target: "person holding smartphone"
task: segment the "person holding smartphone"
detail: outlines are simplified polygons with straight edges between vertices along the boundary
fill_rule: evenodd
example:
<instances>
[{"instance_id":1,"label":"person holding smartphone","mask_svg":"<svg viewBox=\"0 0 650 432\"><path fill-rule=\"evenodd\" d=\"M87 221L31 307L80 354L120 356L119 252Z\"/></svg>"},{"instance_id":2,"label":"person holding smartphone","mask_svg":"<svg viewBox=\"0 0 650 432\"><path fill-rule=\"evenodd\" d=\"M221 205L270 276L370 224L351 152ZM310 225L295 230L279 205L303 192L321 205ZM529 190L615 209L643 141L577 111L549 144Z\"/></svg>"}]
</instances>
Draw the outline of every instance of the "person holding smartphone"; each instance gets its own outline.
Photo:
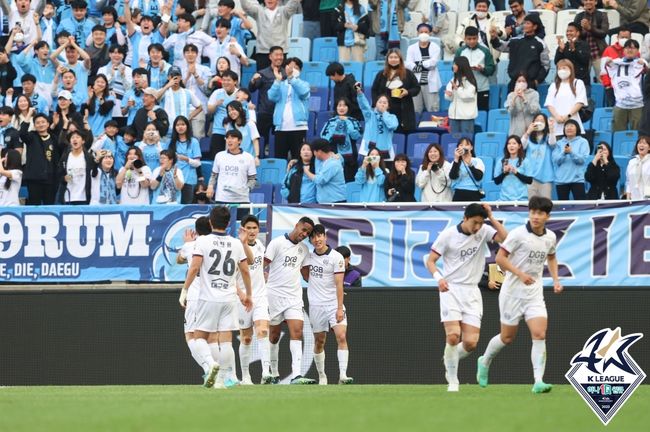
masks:
<instances>
[{"instance_id":1,"label":"person holding smartphone","mask_svg":"<svg viewBox=\"0 0 650 432\"><path fill-rule=\"evenodd\" d=\"M585 180L589 182L591 186L587 194L587 198L591 200L607 199L618 199L620 195L617 189L618 182L620 178L620 168L617 164L613 156L610 146L604 142L599 142L596 153L591 163L588 164L585 175Z\"/></svg>"},{"instance_id":2,"label":"person holding smartphone","mask_svg":"<svg viewBox=\"0 0 650 432\"><path fill-rule=\"evenodd\" d=\"M372 203L375 202L383 202L387 199L384 190L384 185L387 170L378 150L374 147L364 159L356 174L354 179L356 183L361 185L360 202Z\"/></svg>"}]
</instances>

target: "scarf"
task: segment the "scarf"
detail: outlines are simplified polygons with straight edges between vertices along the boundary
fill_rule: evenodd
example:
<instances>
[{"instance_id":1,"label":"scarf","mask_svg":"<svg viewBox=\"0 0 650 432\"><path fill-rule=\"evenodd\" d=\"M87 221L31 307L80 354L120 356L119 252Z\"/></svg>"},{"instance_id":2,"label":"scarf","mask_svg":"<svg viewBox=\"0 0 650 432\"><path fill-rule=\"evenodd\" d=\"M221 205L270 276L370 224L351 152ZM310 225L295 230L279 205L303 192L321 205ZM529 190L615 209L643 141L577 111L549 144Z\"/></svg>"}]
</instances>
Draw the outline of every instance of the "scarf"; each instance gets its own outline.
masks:
<instances>
[{"instance_id":1,"label":"scarf","mask_svg":"<svg viewBox=\"0 0 650 432\"><path fill-rule=\"evenodd\" d=\"M101 174L100 183L100 204L117 204L116 188L115 179L110 172L105 172L104 170L100 170L100 176Z\"/></svg>"},{"instance_id":2,"label":"scarf","mask_svg":"<svg viewBox=\"0 0 650 432\"><path fill-rule=\"evenodd\" d=\"M74 20L75 22L75 31L74 35L76 43L81 47L86 47L85 43L86 43L83 29L86 22L86 18L82 19L84 20L78 21Z\"/></svg>"},{"instance_id":3,"label":"scarf","mask_svg":"<svg viewBox=\"0 0 650 432\"><path fill-rule=\"evenodd\" d=\"M382 38L388 42L388 48L398 48L400 45L400 38L401 38L398 27L398 20L396 10L396 0L387 0L382 2L381 6L380 29ZM390 4L387 2L390 1Z\"/></svg>"},{"instance_id":4,"label":"scarf","mask_svg":"<svg viewBox=\"0 0 650 432\"><path fill-rule=\"evenodd\" d=\"M9 127L9 125L2 127L0 127L0 149L3 149L8 146L5 143L5 133Z\"/></svg>"}]
</instances>

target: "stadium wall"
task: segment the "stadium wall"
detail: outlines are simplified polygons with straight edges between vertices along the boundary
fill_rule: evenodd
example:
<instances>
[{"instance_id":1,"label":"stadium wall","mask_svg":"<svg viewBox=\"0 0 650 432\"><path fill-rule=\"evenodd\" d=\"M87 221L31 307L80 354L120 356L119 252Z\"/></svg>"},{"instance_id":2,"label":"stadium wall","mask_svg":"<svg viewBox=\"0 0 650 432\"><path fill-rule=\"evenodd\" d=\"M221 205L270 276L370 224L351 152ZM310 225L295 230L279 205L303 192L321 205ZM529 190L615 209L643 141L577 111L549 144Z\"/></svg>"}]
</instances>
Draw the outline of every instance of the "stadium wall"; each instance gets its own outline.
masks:
<instances>
[{"instance_id":1,"label":"stadium wall","mask_svg":"<svg viewBox=\"0 0 650 432\"><path fill-rule=\"evenodd\" d=\"M183 339L182 312L177 303L178 289L121 289L21 291L0 291L0 386L35 385L172 384L191 384L200 382L201 371L191 358ZM437 292L429 289L364 289L350 290L346 297L349 325L350 363L348 371L360 384L441 384L444 380L443 356L444 332L440 323ZM646 337L630 349L631 353L643 370L650 373L650 321L647 314L650 309L650 290L615 287L596 289L567 289L561 296L545 292L550 319L547 340L548 358L546 371L547 383L565 383L564 375L569 368L569 362L593 332L606 327L621 327L623 334L642 332ZM532 379L529 332L523 326L514 345L505 349L495 361L491 373L491 383L530 383ZM483 334L478 348L481 353L490 339L499 329L497 292L484 292ZM328 375L332 381L337 375L336 345L332 334L326 346ZM459 376L462 383L474 383L476 353L461 363ZM283 376L290 372L288 338L282 337L280 353L280 369ZM260 367L258 361L250 367L254 380L259 380ZM316 379L315 367L311 365L307 375Z\"/></svg>"}]
</instances>

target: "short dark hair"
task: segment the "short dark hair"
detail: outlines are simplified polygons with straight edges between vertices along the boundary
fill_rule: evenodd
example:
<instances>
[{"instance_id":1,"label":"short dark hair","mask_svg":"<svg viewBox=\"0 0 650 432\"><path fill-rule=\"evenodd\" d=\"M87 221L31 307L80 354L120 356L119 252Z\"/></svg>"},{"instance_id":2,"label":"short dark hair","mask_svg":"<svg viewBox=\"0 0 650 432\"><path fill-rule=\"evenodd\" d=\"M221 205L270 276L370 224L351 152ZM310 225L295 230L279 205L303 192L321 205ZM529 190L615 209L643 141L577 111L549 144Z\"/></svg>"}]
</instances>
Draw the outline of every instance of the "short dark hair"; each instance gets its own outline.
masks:
<instances>
[{"instance_id":1,"label":"short dark hair","mask_svg":"<svg viewBox=\"0 0 650 432\"><path fill-rule=\"evenodd\" d=\"M122 54L122 55L126 55L124 47L119 45L120 44L111 44L108 50L109 53L118 52Z\"/></svg>"},{"instance_id":2,"label":"short dark hair","mask_svg":"<svg viewBox=\"0 0 650 432\"><path fill-rule=\"evenodd\" d=\"M196 19L192 14L188 13L183 13L177 16L177 20L180 19L182 19L189 22L192 27L195 25L196 21Z\"/></svg>"},{"instance_id":3,"label":"short dark hair","mask_svg":"<svg viewBox=\"0 0 650 432\"><path fill-rule=\"evenodd\" d=\"M248 223L253 223L257 225L259 227L260 224L258 219L256 216L249 214L243 220L242 218L241 225L242 227L246 225Z\"/></svg>"},{"instance_id":4,"label":"short dark hair","mask_svg":"<svg viewBox=\"0 0 650 432\"><path fill-rule=\"evenodd\" d=\"M313 220L311 218L304 216L299 219L298 223L308 224L312 226L313 228L315 225L315 224Z\"/></svg>"},{"instance_id":5,"label":"short dark hair","mask_svg":"<svg viewBox=\"0 0 650 432\"><path fill-rule=\"evenodd\" d=\"M291 57L286 59L285 64L294 63L301 71L303 68L303 61L296 57Z\"/></svg>"},{"instance_id":6,"label":"short dark hair","mask_svg":"<svg viewBox=\"0 0 650 432\"><path fill-rule=\"evenodd\" d=\"M244 138L243 137L240 131L236 129L231 129L225 133L225 137L235 137L239 139L240 141Z\"/></svg>"},{"instance_id":7,"label":"short dark hair","mask_svg":"<svg viewBox=\"0 0 650 432\"><path fill-rule=\"evenodd\" d=\"M115 8L111 6L106 6L102 8L101 13L103 15L107 14L111 14L113 17L113 19L117 21L118 17L118 16L117 12Z\"/></svg>"},{"instance_id":8,"label":"short dark hair","mask_svg":"<svg viewBox=\"0 0 650 432\"><path fill-rule=\"evenodd\" d=\"M196 8L193 0L182 0L178 1L177 5L184 9L186 13L190 13L190 14L196 10Z\"/></svg>"},{"instance_id":9,"label":"short dark hair","mask_svg":"<svg viewBox=\"0 0 650 432\"><path fill-rule=\"evenodd\" d=\"M106 121L104 125L104 128L110 127L114 127L119 128L119 125L117 121L111 119L111 120Z\"/></svg>"},{"instance_id":10,"label":"short dark hair","mask_svg":"<svg viewBox=\"0 0 650 432\"><path fill-rule=\"evenodd\" d=\"M465 28L464 35L467 36L477 36L479 35L479 31L478 28L471 26L469 26Z\"/></svg>"},{"instance_id":11,"label":"short dark hair","mask_svg":"<svg viewBox=\"0 0 650 432\"><path fill-rule=\"evenodd\" d=\"M229 7L232 9L236 8L235 7L235 2L232 0L219 0L218 5L219 6L224 6Z\"/></svg>"},{"instance_id":12,"label":"short dark hair","mask_svg":"<svg viewBox=\"0 0 650 432\"><path fill-rule=\"evenodd\" d=\"M132 76L139 75L147 75L149 74L147 70L147 69L139 67L138 67L132 70Z\"/></svg>"},{"instance_id":13,"label":"short dark hair","mask_svg":"<svg viewBox=\"0 0 650 432\"><path fill-rule=\"evenodd\" d=\"M223 72L222 77L223 78L227 76L234 80L236 82L238 82L239 78L238 74L235 72L231 70L227 70Z\"/></svg>"},{"instance_id":14,"label":"short dark hair","mask_svg":"<svg viewBox=\"0 0 650 432\"><path fill-rule=\"evenodd\" d=\"M210 220L210 224L213 230L224 230L228 227L230 220L231 216L229 208L222 206L216 206L212 208L209 216Z\"/></svg>"},{"instance_id":15,"label":"short dark hair","mask_svg":"<svg viewBox=\"0 0 650 432\"><path fill-rule=\"evenodd\" d=\"M72 69L67 69L66 71L61 74L61 76L66 75L64 74L71 73L76 79L76 72Z\"/></svg>"},{"instance_id":16,"label":"short dark hair","mask_svg":"<svg viewBox=\"0 0 650 432\"><path fill-rule=\"evenodd\" d=\"M567 25L568 28L570 26L575 28L578 32L582 32L582 27L580 23L576 22L569 22Z\"/></svg>"},{"instance_id":17,"label":"short dark hair","mask_svg":"<svg viewBox=\"0 0 650 432\"><path fill-rule=\"evenodd\" d=\"M21 83L23 83L27 81L32 81L30 82L36 83L37 81L36 77L34 75L27 73L28 74L24 74L21 79Z\"/></svg>"},{"instance_id":18,"label":"short dark hair","mask_svg":"<svg viewBox=\"0 0 650 432\"><path fill-rule=\"evenodd\" d=\"M529 210L539 210L549 214L551 213L553 206L553 202L549 198L541 196L532 196L529 200L528 206Z\"/></svg>"},{"instance_id":19,"label":"short dark hair","mask_svg":"<svg viewBox=\"0 0 650 432\"><path fill-rule=\"evenodd\" d=\"M325 235L325 229L324 225L320 224L315 224L317 225L314 225L312 230L309 236L311 238L317 235Z\"/></svg>"},{"instance_id":20,"label":"short dark hair","mask_svg":"<svg viewBox=\"0 0 650 432\"><path fill-rule=\"evenodd\" d=\"M45 46L49 48L49 44L45 41L41 40L42 41L37 42L34 46L33 50L36 51L40 49Z\"/></svg>"},{"instance_id":21,"label":"short dark hair","mask_svg":"<svg viewBox=\"0 0 650 432\"><path fill-rule=\"evenodd\" d=\"M195 229L198 235L206 235L210 234L211 230L210 220L209 217L205 216L200 216L202 217L197 218L195 222Z\"/></svg>"},{"instance_id":22,"label":"short dark hair","mask_svg":"<svg viewBox=\"0 0 650 432\"><path fill-rule=\"evenodd\" d=\"M345 72L344 66L341 63L337 62L332 62L327 66L326 71L326 76L330 77L336 75L343 75Z\"/></svg>"},{"instance_id":23,"label":"short dark hair","mask_svg":"<svg viewBox=\"0 0 650 432\"><path fill-rule=\"evenodd\" d=\"M633 39L629 39L624 45L624 48L635 48L639 49L640 47L639 42Z\"/></svg>"},{"instance_id":24,"label":"short dark hair","mask_svg":"<svg viewBox=\"0 0 650 432\"><path fill-rule=\"evenodd\" d=\"M250 101L251 99L251 91L246 88L239 88L238 91L240 91L246 94L247 96L247 101Z\"/></svg>"},{"instance_id":25,"label":"short dark hair","mask_svg":"<svg viewBox=\"0 0 650 432\"><path fill-rule=\"evenodd\" d=\"M489 8L490 4L490 0L474 0L474 2L475 8L478 4L483 3L484 3L488 5Z\"/></svg>"},{"instance_id":26,"label":"short dark hair","mask_svg":"<svg viewBox=\"0 0 650 432\"><path fill-rule=\"evenodd\" d=\"M345 246L340 246L334 249L344 257L342 258L350 258L351 256L351 251L349 247Z\"/></svg>"},{"instance_id":27,"label":"short dark hair","mask_svg":"<svg viewBox=\"0 0 650 432\"><path fill-rule=\"evenodd\" d=\"M185 45L183 49L183 53L190 51L197 53L198 53L198 47L195 45L191 43L186 45Z\"/></svg>"},{"instance_id":28,"label":"short dark hair","mask_svg":"<svg viewBox=\"0 0 650 432\"><path fill-rule=\"evenodd\" d=\"M232 28L231 21L228 19L223 18L219 18L216 23L216 27L221 27L225 28L230 29Z\"/></svg>"},{"instance_id":29,"label":"short dark hair","mask_svg":"<svg viewBox=\"0 0 650 432\"><path fill-rule=\"evenodd\" d=\"M165 49L163 45L159 43L153 43L155 44L151 44L148 48L148 53L149 53L154 49L163 53L165 52Z\"/></svg>"},{"instance_id":30,"label":"short dark hair","mask_svg":"<svg viewBox=\"0 0 650 432\"><path fill-rule=\"evenodd\" d=\"M168 149L160 151L159 155L163 155L167 157L168 159L172 160L174 164L177 162L177 157L175 152L171 150Z\"/></svg>"},{"instance_id":31,"label":"short dark hair","mask_svg":"<svg viewBox=\"0 0 650 432\"><path fill-rule=\"evenodd\" d=\"M487 211L481 204L475 203L470 203L466 208L464 212L464 217L466 218L470 218L478 216L482 217L484 219L488 217L488 215Z\"/></svg>"},{"instance_id":32,"label":"short dark hair","mask_svg":"<svg viewBox=\"0 0 650 432\"><path fill-rule=\"evenodd\" d=\"M87 5L86 1L82 0L72 0L74 1L70 2L70 5L72 9L87 9Z\"/></svg>"},{"instance_id":33,"label":"short dark hair","mask_svg":"<svg viewBox=\"0 0 650 432\"><path fill-rule=\"evenodd\" d=\"M99 25L99 24L92 27L91 32L99 31L105 33L106 33L106 29L103 25Z\"/></svg>"},{"instance_id":34,"label":"short dark hair","mask_svg":"<svg viewBox=\"0 0 650 432\"><path fill-rule=\"evenodd\" d=\"M120 135L124 136L125 135L137 136L137 131L131 126L124 126L120 131Z\"/></svg>"},{"instance_id":35,"label":"short dark hair","mask_svg":"<svg viewBox=\"0 0 650 432\"><path fill-rule=\"evenodd\" d=\"M6 106L2 106L4 107L0 107L0 115L4 114L5 115L13 116L14 114L14 109L10 107Z\"/></svg>"},{"instance_id":36,"label":"short dark hair","mask_svg":"<svg viewBox=\"0 0 650 432\"><path fill-rule=\"evenodd\" d=\"M329 152L331 151L331 147L329 141L326 140L321 138L317 138L312 141L310 145L312 150L312 152L318 151Z\"/></svg>"},{"instance_id":37,"label":"short dark hair","mask_svg":"<svg viewBox=\"0 0 650 432\"><path fill-rule=\"evenodd\" d=\"M269 50L269 54L272 54L274 51L279 50L283 52L284 54L284 50L281 46L277 46L271 46Z\"/></svg>"},{"instance_id":38,"label":"short dark hair","mask_svg":"<svg viewBox=\"0 0 650 432\"><path fill-rule=\"evenodd\" d=\"M511 5L515 3L517 3L521 5L522 5L524 4L524 0L509 0L508 4Z\"/></svg>"},{"instance_id":39,"label":"short dark hair","mask_svg":"<svg viewBox=\"0 0 650 432\"><path fill-rule=\"evenodd\" d=\"M39 118L43 118L47 120L48 124L51 123L50 117L44 113L40 112L33 116L33 122L34 122Z\"/></svg>"}]
</instances>

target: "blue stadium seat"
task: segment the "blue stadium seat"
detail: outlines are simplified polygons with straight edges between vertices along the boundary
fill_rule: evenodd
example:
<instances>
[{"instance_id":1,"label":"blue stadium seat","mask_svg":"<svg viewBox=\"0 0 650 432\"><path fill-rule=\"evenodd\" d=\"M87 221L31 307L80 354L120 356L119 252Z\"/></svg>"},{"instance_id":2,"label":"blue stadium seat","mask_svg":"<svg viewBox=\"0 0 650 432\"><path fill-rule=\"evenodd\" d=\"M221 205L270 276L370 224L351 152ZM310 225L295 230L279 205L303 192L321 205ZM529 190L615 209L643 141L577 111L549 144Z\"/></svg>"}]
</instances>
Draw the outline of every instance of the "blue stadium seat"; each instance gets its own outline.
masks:
<instances>
[{"instance_id":1,"label":"blue stadium seat","mask_svg":"<svg viewBox=\"0 0 650 432\"><path fill-rule=\"evenodd\" d=\"M495 158L487 156L482 156L476 155L483 161L485 168L483 181L484 187L487 182L493 182L494 172Z\"/></svg>"},{"instance_id":2,"label":"blue stadium seat","mask_svg":"<svg viewBox=\"0 0 650 432\"><path fill-rule=\"evenodd\" d=\"M207 154L210 152L211 142L211 136L206 136L208 137L204 137L199 140L200 148L202 154Z\"/></svg>"},{"instance_id":3,"label":"blue stadium seat","mask_svg":"<svg viewBox=\"0 0 650 432\"><path fill-rule=\"evenodd\" d=\"M510 82L510 78L507 71L509 64L509 59L501 59L497 64L497 83L506 85Z\"/></svg>"},{"instance_id":4,"label":"blue stadium seat","mask_svg":"<svg viewBox=\"0 0 650 432\"><path fill-rule=\"evenodd\" d=\"M363 75L363 80L364 88L370 88L378 72L384 69L385 61L370 61L365 64Z\"/></svg>"},{"instance_id":5,"label":"blue stadium seat","mask_svg":"<svg viewBox=\"0 0 650 432\"><path fill-rule=\"evenodd\" d=\"M612 133L608 131L595 131L594 134L593 141L593 145L594 153L597 146L600 142L604 142L607 143L613 150L612 142L613 144L612 137Z\"/></svg>"},{"instance_id":6,"label":"blue stadium seat","mask_svg":"<svg viewBox=\"0 0 650 432\"><path fill-rule=\"evenodd\" d=\"M261 184L281 184L285 177L287 166L287 160L283 159L268 158L260 160L260 164L257 168L257 181Z\"/></svg>"},{"instance_id":7,"label":"blue stadium seat","mask_svg":"<svg viewBox=\"0 0 650 432\"><path fill-rule=\"evenodd\" d=\"M308 122L308 128L306 136L307 142L311 142L311 140L314 136L315 135L319 135L315 133L316 121L317 113L313 111L309 111Z\"/></svg>"},{"instance_id":8,"label":"blue stadium seat","mask_svg":"<svg viewBox=\"0 0 650 432\"><path fill-rule=\"evenodd\" d=\"M268 158L273 158L275 154L275 136L274 134L270 132L269 134L269 138L268 143L266 142L265 141L263 137L260 137L260 154L264 156L265 155L267 154L266 150L268 147Z\"/></svg>"},{"instance_id":9,"label":"blue stadium seat","mask_svg":"<svg viewBox=\"0 0 650 432\"><path fill-rule=\"evenodd\" d=\"M489 93L489 109L491 110L501 108L500 102L501 98L501 89L500 85L496 84L490 84Z\"/></svg>"},{"instance_id":10,"label":"blue stadium seat","mask_svg":"<svg viewBox=\"0 0 650 432\"><path fill-rule=\"evenodd\" d=\"M201 173L203 176L205 180L205 181L206 186L211 174L213 166L213 161L202 161L201 164Z\"/></svg>"},{"instance_id":11,"label":"blue stadium seat","mask_svg":"<svg viewBox=\"0 0 650 432\"><path fill-rule=\"evenodd\" d=\"M313 61L319 61L328 63L331 62L338 61L339 57L338 45L336 37L322 37L314 39L313 43L312 58Z\"/></svg>"},{"instance_id":12,"label":"blue stadium seat","mask_svg":"<svg viewBox=\"0 0 650 432\"><path fill-rule=\"evenodd\" d=\"M549 85L545 83L543 83L538 86L537 90L539 95L539 103L541 107L543 107L549 90Z\"/></svg>"},{"instance_id":13,"label":"blue stadium seat","mask_svg":"<svg viewBox=\"0 0 650 432\"><path fill-rule=\"evenodd\" d=\"M316 88L312 87L309 102L309 110L314 112L318 112L325 111L329 110L329 89L326 87L318 87Z\"/></svg>"},{"instance_id":14,"label":"blue stadium seat","mask_svg":"<svg viewBox=\"0 0 650 432\"><path fill-rule=\"evenodd\" d=\"M396 155L402 153L406 153L406 136L403 134L398 133L394 133L393 136L393 147Z\"/></svg>"},{"instance_id":15,"label":"blue stadium seat","mask_svg":"<svg viewBox=\"0 0 650 432\"><path fill-rule=\"evenodd\" d=\"M369 62L375 61L376 57L376 40L374 36L366 39L366 42L367 48L364 55L364 59L366 63Z\"/></svg>"},{"instance_id":16,"label":"blue stadium seat","mask_svg":"<svg viewBox=\"0 0 650 432\"><path fill-rule=\"evenodd\" d=\"M240 87L247 88L252 77L256 72L257 68L255 60L250 60L250 64L247 66L242 66L241 71Z\"/></svg>"},{"instance_id":17,"label":"blue stadium seat","mask_svg":"<svg viewBox=\"0 0 650 432\"><path fill-rule=\"evenodd\" d=\"M508 93L508 85L506 84L499 84L500 90L500 97L499 108L504 108L507 99Z\"/></svg>"},{"instance_id":18,"label":"blue stadium seat","mask_svg":"<svg viewBox=\"0 0 650 432\"><path fill-rule=\"evenodd\" d=\"M613 108L602 108L596 108L591 121L592 129L599 130L612 130Z\"/></svg>"},{"instance_id":19,"label":"blue stadium seat","mask_svg":"<svg viewBox=\"0 0 650 432\"><path fill-rule=\"evenodd\" d=\"M273 195L274 185L270 184L260 184L251 191L249 195L250 202L256 204L269 204L269 205L273 203ZM254 213L257 218L262 221L268 220L267 207L262 209L256 209Z\"/></svg>"},{"instance_id":20,"label":"blue stadium seat","mask_svg":"<svg viewBox=\"0 0 650 432\"><path fill-rule=\"evenodd\" d=\"M478 115L476 119L475 120L475 125L480 127L480 132L486 132L487 130L488 116L488 112L484 111L478 111Z\"/></svg>"},{"instance_id":21,"label":"blue stadium seat","mask_svg":"<svg viewBox=\"0 0 650 432\"><path fill-rule=\"evenodd\" d=\"M627 167L631 158L626 156L621 156L615 155L614 158L616 162L620 169L620 177L618 185L619 196L623 196L622 195L621 191L625 191L625 187Z\"/></svg>"},{"instance_id":22,"label":"blue stadium seat","mask_svg":"<svg viewBox=\"0 0 650 432\"><path fill-rule=\"evenodd\" d=\"M274 185L273 190L273 204L286 204L288 203L286 199L282 196L281 192L282 186L280 185Z\"/></svg>"},{"instance_id":23,"label":"blue stadium seat","mask_svg":"<svg viewBox=\"0 0 650 432\"><path fill-rule=\"evenodd\" d=\"M303 15L301 14L294 14L291 19L291 37L301 37L303 34ZM304 57L305 61L309 59L309 57Z\"/></svg>"},{"instance_id":24,"label":"blue stadium seat","mask_svg":"<svg viewBox=\"0 0 650 432\"><path fill-rule=\"evenodd\" d=\"M346 199L348 203L356 203L360 202L361 185L354 182L347 182L346 185Z\"/></svg>"},{"instance_id":25,"label":"blue stadium seat","mask_svg":"<svg viewBox=\"0 0 650 432\"><path fill-rule=\"evenodd\" d=\"M28 188L25 186L21 186L20 190L19 191L19 199L27 199L28 197Z\"/></svg>"},{"instance_id":26,"label":"blue stadium seat","mask_svg":"<svg viewBox=\"0 0 650 432\"><path fill-rule=\"evenodd\" d=\"M321 135L320 134L324 126L327 122L329 119L333 117L333 112L329 111L321 111L317 113L316 114L316 120L315 127L314 129L317 135Z\"/></svg>"},{"instance_id":27,"label":"blue stadium seat","mask_svg":"<svg viewBox=\"0 0 650 432\"><path fill-rule=\"evenodd\" d=\"M631 156L634 150L635 145L638 138L638 131L632 130L626 131L618 131L613 133L613 153L616 155L627 156Z\"/></svg>"},{"instance_id":28,"label":"blue stadium seat","mask_svg":"<svg viewBox=\"0 0 650 432\"><path fill-rule=\"evenodd\" d=\"M300 58L304 62L310 60L310 54L311 42L308 38L300 37L291 37L288 41L289 48L288 51L288 57L295 57Z\"/></svg>"},{"instance_id":29,"label":"blue stadium seat","mask_svg":"<svg viewBox=\"0 0 650 432\"><path fill-rule=\"evenodd\" d=\"M506 109L497 109L495 110L490 110L488 114L488 121L487 128L486 132L499 132L508 133L509 129L510 115Z\"/></svg>"},{"instance_id":30,"label":"blue stadium seat","mask_svg":"<svg viewBox=\"0 0 650 432\"><path fill-rule=\"evenodd\" d=\"M475 141L475 152L477 156L481 158L486 157L498 158L502 154L504 145L507 137L507 133L497 132L488 132L476 134Z\"/></svg>"},{"instance_id":31,"label":"blue stadium seat","mask_svg":"<svg viewBox=\"0 0 650 432\"><path fill-rule=\"evenodd\" d=\"M311 61L313 62L305 62L301 74L301 78L308 82L311 87L316 87L327 88L329 78L325 74L327 63L321 62Z\"/></svg>"},{"instance_id":32,"label":"blue stadium seat","mask_svg":"<svg viewBox=\"0 0 650 432\"><path fill-rule=\"evenodd\" d=\"M344 68L346 74L352 73L357 81L361 82L363 79L363 70L364 64L361 62L341 62Z\"/></svg>"},{"instance_id":33,"label":"blue stadium seat","mask_svg":"<svg viewBox=\"0 0 650 432\"><path fill-rule=\"evenodd\" d=\"M591 88L591 97L594 101L595 107L605 107L605 93L604 86L599 83L592 83Z\"/></svg>"},{"instance_id":34,"label":"blue stadium seat","mask_svg":"<svg viewBox=\"0 0 650 432\"><path fill-rule=\"evenodd\" d=\"M452 61L439 61L437 66L440 76L442 86L445 87L450 80L451 80L453 76L452 65ZM440 95L441 99L443 98L444 90Z\"/></svg>"},{"instance_id":35,"label":"blue stadium seat","mask_svg":"<svg viewBox=\"0 0 650 432\"><path fill-rule=\"evenodd\" d=\"M469 134L453 133L455 134L448 133L448 134L442 134L440 143L442 148L445 155L446 160L453 161L453 154L457 145L461 138L466 137L473 139L473 134Z\"/></svg>"},{"instance_id":36,"label":"blue stadium seat","mask_svg":"<svg viewBox=\"0 0 650 432\"><path fill-rule=\"evenodd\" d=\"M437 133L429 132L410 133L407 138L406 149L406 153L412 161L416 158L422 159L425 151L428 146L433 143L439 143L439 136Z\"/></svg>"}]
</instances>

